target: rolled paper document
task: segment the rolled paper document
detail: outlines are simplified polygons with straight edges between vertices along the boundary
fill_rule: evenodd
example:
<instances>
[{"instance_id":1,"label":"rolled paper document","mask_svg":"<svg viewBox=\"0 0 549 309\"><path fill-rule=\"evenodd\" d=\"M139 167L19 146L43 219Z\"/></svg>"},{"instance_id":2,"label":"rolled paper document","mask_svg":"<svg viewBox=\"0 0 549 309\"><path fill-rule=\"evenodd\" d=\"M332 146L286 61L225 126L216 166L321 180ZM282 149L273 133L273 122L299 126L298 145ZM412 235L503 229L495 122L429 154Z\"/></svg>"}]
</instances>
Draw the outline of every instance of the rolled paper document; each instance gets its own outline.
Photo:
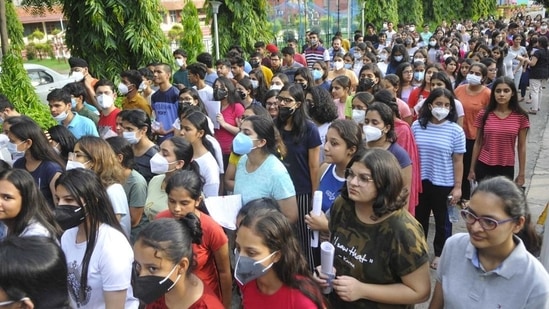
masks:
<instances>
[{"instance_id":1,"label":"rolled paper document","mask_svg":"<svg viewBox=\"0 0 549 309\"><path fill-rule=\"evenodd\" d=\"M329 242L326 241L321 243L320 247L321 251L321 273L328 277L327 279L329 286L322 291L323 294L328 294L332 292L332 281L335 277L333 270L333 263L335 251L335 247Z\"/></svg>"},{"instance_id":2,"label":"rolled paper document","mask_svg":"<svg viewBox=\"0 0 549 309\"><path fill-rule=\"evenodd\" d=\"M313 201L312 214L316 216L319 216L322 212L322 201L323 195L322 191L315 191L313 197ZM311 238L311 247L316 248L318 247L319 241L319 231L313 231Z\"/></svg>"}]
</instances>

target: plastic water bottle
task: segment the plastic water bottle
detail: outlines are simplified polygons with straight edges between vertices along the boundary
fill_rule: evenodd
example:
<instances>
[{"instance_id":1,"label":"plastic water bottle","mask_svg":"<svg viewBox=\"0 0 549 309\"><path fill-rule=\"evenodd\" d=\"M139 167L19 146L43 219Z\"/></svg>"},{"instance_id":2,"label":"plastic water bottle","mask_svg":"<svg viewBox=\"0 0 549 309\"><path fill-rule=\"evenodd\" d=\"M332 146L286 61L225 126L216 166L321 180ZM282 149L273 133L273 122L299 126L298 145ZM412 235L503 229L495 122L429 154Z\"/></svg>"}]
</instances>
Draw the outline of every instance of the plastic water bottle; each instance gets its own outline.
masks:
<instances>
[{"instance_id":1,"label":"plastic water bottle","mask_svg":"<svg viewBox=\"0 0 549 309\"><path fill-rule=\"evenodd\" d=\"M447 199L447 213L448 211L449 220L452 224L457 223L459 220L460 215L460 211L457 205L451 203L453 196L451 195L449 195Z\"/></svg>"}]
</instances>

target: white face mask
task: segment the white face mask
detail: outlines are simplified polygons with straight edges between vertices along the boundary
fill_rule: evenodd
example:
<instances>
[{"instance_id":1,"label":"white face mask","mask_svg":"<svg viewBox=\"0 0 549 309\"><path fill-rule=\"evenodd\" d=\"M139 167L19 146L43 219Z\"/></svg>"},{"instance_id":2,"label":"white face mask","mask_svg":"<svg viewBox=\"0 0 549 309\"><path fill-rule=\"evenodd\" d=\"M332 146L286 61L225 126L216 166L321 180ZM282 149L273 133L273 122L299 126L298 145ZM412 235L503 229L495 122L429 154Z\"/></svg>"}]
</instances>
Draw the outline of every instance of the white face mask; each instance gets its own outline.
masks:
<instances>
[{"instance_id":1,"label":"white face mask","mask_svg":"<svg viewBox=\"0 0 549 309\"><path fill-rule=\"evenodd\" d=\"M359 124L363 124L365 119L365 110L361 110L353 109L352 112L352 119L355 123Z\"/></svg>"},{"instance_id":2,"label":"white face mask","mask_svg":"<svg viewBox=\"0 0 549 309\"><path fill-rule=\"evenodd\" d=\"M164 174L170 171L169 168L170 162L163 156L159 153L156 153L150 160L150 168L152 173L157 174Z\"/></svg>"},{"instance_id":3,"label":"white face mask","mask_svg":"<svg viewBox=\"0 0 549 309\"><path fill-rule=\"evenodd\" d=\"M83 80L85 76L84 76L83 72L77 71L73 71L70 77L72 77L70 78L76 82L79 82Z\"/></svg>"},{"instance_id":4,"label":"white face mask","mask_svg":"<svg viewBox=\"0 0 549 309\"><path fill-rule=\"evenodd\" d=\"M76 161L68 160L66 166L66 171L79 168L86 169L85 164L89 162L90 161L83 163Z\"/></svg>"},{"instance_id":5,"label":"white face mask","mask_svg":"<svg viewBox=\"0 0 549 309\"><path fill-rule=\"evenodd\" d=\"M258 81L256 80L250 80L252 85L253 90L254 89L257 89L258 87Z\"/></svg>"},{"instance_id":6,"label":"white face mask","mask_svg":"<svg viewBox=\"0 0 549 309\"><path fill-rule=\"evenodd\" d=\"M101 95L96 97L98 103L101 108L106 109L111 108L114 102L114 98L112 96L104 94Z\"/></svg>"},{"instance_id":7,"label":"white face mask","mask_svg":"<svg viewBox=\"0 0 549 309\"><path fill-rule=\"evenodd\" d=\"M284 87L281 85L273 85L275 84L271 85L269 89L272 90L280 90Z\"/></svg>"},{"instance_id":8,"label":"white face mask","mask_svg":"<svg viewBox=\"0 0 549 309\"><path fill-rule=\"evenodd\" d=\"M179 58L175 60L178 67L181 67L185 65L185 60L183 59L179 59Z\"/></svg>"},{"instance_id":9,"label":"white face mask","mask_svg":"<svg viewBox=\"0 0 549 309\"><path fill-rule=\"evenodd\" d=\"M335 62L334 63L334 68L335 70L339 70L343 68L344 66L344 62L342 61L337 61Z\"/></svg>"},{"instance_id":10,"label":"white face mask","mask_svg":"<svg viewBox=\"0 0 549 309\"><path fill-rule=\"evenodd\" d=\"M364 137L365 135L366 142L371 142L379 140L382 136L383 134L382 130L376 127L370 126L371 125L367 125L363 127Z\"/></svg>"},{"instance_id":11,"label":"white face mask","mask_svg":"<svg viewBox=\"0 0 549 309\"><path fill-rule=\"evenodd\" d=\"M61 122L65 120L68 116L66 111L63 111L62 113L58 115L53 117L56 121Z\"/></svg>"},{"instance_id":12,"label":"white face mask","mask_svg":"<svg viewBox=\"0 0 549 309\"><path fill-rule=\"evenodd\" d=\"M402 61L403 60L403 56L394 56L394 60L398 62Z\"/></svg>"},{"instance_id":13,"label":"white face mask","mask_svg":"<svg viewBox=\"0 0 549 309\"><path fill-rule=\"evenodd\" d=\"M146 83L144 82L146 81L142 81L139 86L138 91L140 92L144 91L147 87Z\"/></svg>"},{"instance_id":14,"label":"white face mask","mask_svg":"<svg viewBox=\"0 0 549 309\"><path fill-rule=\"evenodd\" d=\"M482 77L474 74L467 74L466 79L469 84L474 85L480 85L482 81Z\"/></svg>"},{"instance_id":15,"label":"white face mask","mask_svg":"<svg viewBox=\"0 0 549 309\"><path fill-rule=\"evenodd\" d=\"M118 86L118 91L123 95L124 95L128 94L129 90L128 86L123 83L119 83Z\"/></svg>"},{"instance_id":16,"label":"white face mask","mask_svg":"<svg viewBox=\"0 0 549 309\"><path fill-rule=\"evenodd\" d=\"M439 121L440 121L446 118L450 112L449 109L447 109L443 107L433 107L431 111L432 115Z\"/></svg>"},{"instance_id":17,"label":"white face mask","mask_svg":"<svg viewBox=\"0 0 549 309\"><path fill-rule=\"evenodd\" d=\"M128 142L129 143L133 145L138 143L139 141L139 140L136 136L136 132L123 132L123 138L127 140Z\"/></svg>"}]
</instances>

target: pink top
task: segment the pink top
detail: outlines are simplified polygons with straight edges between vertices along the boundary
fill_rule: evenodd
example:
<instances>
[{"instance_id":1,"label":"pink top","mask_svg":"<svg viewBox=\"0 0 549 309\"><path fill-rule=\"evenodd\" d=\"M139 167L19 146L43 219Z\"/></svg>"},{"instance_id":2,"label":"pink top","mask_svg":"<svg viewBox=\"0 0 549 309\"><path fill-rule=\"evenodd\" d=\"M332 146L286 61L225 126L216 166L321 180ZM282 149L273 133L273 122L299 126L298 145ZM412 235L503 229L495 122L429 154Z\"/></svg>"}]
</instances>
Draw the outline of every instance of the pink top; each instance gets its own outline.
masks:
<instances>
[{"instance_id":1,"label":"pink top","mask_svg":"<svg viewBox=\"0 0 549 309\"><path fill-rule=\"evenodd\" d=\"M527 116L513 112L503 119L499 117L491 111L484 125L482 144L478 160L485 164L492 166L515 166L515 146L520 130L531 127ZM482 120L485 110L483 110L478 113L473 126L480 129L482 126Z\"/></svg>"},{"instance_id":2,"label":"pink top","mask_svg":"<svg viewBox=\"0 0 549 309\"><path fill-rule=\"evenodd\" d=\"M223 115L225 122L233 126L237 126L236 119L241 117L244 111L244 107L239 103L232 103L234 104L229 104L226 108L222 109L221 114ZM222 154L226 154L227 155L231 153L232 143L234 136L233 134L225 129L220 127L220 129L214 129L214 136L220 144L222 150Z\"/></svg>"},{"instance_id":3,"label":"pink top","mask_svg":"<svg viewBox=\"0 0 549 309\"><path fill-rule=\"evenodd\" d=\"M395 131L397 135L397 142L402 148L406 150L409 155L412 162L412 179L410 191L409 208L409 212L413 215L415 215L415 208L419 202L419 195L422 191L421 175L420 168L420 163L418 151L415 139L412 133L410 126L403 120L396 118L395 121Z\"/></svg>"}]
</instances>

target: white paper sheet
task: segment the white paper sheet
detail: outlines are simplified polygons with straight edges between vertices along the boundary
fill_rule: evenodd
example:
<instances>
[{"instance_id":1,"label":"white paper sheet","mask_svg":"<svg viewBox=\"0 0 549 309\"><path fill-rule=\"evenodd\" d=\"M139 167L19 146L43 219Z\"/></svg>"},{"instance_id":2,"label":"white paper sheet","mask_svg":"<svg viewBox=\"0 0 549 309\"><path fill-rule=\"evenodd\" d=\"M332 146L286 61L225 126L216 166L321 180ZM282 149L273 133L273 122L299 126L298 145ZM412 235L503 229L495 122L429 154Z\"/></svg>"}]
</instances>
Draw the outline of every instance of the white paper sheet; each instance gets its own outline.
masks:
<instances>
[{"instance_id":1,"label":"white paper sheet","mask_svg":"<svg viewBox=\"0 0 549 309\"><path fill-rule=\"evenodd\" d=\"M210 215L217 223L226 228L232 230L236 230L236 218L238 213L242 206L242 199L240 194L236 195L220 196L213 197L209 197L205 199L205 204L208 210Z\"/></svg>"}]
</instances>

